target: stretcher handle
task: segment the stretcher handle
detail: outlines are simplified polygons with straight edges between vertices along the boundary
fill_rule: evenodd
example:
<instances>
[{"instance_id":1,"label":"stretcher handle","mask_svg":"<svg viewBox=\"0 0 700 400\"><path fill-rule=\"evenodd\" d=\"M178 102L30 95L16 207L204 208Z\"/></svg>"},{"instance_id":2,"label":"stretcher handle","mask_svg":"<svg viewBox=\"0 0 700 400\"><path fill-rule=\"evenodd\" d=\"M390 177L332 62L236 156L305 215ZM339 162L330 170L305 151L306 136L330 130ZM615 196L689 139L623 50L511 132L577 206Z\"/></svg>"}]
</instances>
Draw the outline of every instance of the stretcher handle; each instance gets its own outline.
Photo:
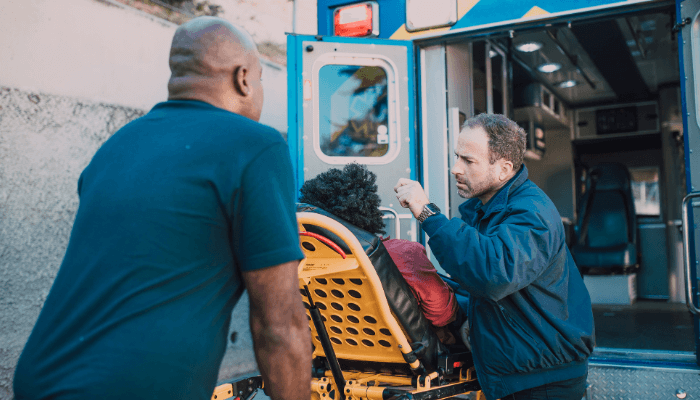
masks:
<instances>
[{"instance_id":1,"label":"stretcher handle","mask_svg":"<svg viewBox=\"0 0 700 400\"><path fill-rule=\"evenodd\" d=\"M700 309L695 304L691 272L691 252L690 233L691 229L694 229L694 225L690 225L688 207L691 200L700 196L700 192L692 192L685 196L682 202L683 239L684 257L684 272L686 288L686 303L690 312L695 315L700 315Z\"/></svg>"},{"instance_id":2,"label":"stretcher handle","mask_svg":"<svg viewBox=\"0 0 700 400\"><path fill-rule=\"evenodd\" d=\"M303 231L298 233L301 236L305 236L312 237L320 241L328 246L335 251L340 254L343 259L346 259L346 254L339 246L329 239L321 235L307 231Z\"/></svg>"}]
</instances>

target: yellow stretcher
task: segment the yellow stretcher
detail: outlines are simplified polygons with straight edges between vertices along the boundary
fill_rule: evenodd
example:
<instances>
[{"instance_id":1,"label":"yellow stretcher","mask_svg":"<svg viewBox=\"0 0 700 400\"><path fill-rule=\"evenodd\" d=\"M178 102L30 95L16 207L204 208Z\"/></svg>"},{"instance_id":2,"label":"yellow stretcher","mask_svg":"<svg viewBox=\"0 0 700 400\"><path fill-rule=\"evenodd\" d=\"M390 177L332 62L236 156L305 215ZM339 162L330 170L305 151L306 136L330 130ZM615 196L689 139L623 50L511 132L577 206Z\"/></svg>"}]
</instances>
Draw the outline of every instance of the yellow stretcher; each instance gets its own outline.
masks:
<instances>
[{"instance_id":1,"label":"yellow stretcher","mask_svg":"<svg viewBox=\"0 0 700 400\"><path fill-rule=\"evenodd\" d=\"M337 393L342 392L345 400L409 400L436 400L470 393L470 398L482 398L470 353L451 351L441 344L428 326L409 289L378 238L348 224L317 208L308 208L297 214L300 230L300 242L306 257L299 265L299 287L309 321L313 343L312 400L343 399ZM257 376L220 383L211 399L218 400L238 397L242 400L249 399L263 384L261 377ZM378 264L391 263L379 269Z\"/></svg>"}]
</instances>

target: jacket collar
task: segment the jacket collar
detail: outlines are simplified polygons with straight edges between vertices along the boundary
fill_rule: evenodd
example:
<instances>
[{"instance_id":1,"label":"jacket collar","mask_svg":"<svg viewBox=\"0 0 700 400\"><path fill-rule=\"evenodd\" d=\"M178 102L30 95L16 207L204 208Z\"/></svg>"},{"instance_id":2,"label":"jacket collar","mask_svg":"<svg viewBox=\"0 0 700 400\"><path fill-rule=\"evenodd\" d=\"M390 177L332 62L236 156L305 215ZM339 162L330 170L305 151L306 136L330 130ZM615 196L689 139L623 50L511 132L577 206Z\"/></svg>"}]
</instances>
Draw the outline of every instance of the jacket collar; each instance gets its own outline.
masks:
<instances>
[{"instance_id":1,"label":"jacket collar","mask_svg":"<svg viewBox=\"0 0 700 400\"><path fill-rule=\"evenodd\" d=\"M523 184L528 178L528 171L524 163L521 168L521 169L484 205L478 198L473 198L466 201L459 206L459 209L462 215L472 215L481 211L483 214L482 218L486 217L505 208L508 202L509 196L512 192Z\"/></svg>"}]
</instances>

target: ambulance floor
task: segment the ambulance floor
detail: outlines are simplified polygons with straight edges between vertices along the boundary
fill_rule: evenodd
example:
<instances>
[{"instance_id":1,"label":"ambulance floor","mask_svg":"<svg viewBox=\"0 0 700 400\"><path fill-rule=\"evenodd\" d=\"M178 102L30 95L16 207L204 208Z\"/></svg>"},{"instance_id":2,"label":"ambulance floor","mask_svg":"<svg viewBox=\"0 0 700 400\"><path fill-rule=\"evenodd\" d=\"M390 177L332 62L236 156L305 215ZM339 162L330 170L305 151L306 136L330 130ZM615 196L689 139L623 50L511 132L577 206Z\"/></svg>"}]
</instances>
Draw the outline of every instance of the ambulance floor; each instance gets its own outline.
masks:
<instances>
[{"instance_id":1,"label":"ambulance floor","mask_svg":"<svg viewBox=\"0 0 700 400\"><path fill-rule=\"evenodd\" d=\"M693 325L693 319L685 304L679 303L669 303L665 301L639 300L631 305L593 305L597 347L636 349L640 350L695 351Z\"/></svg>"}]
</instances>

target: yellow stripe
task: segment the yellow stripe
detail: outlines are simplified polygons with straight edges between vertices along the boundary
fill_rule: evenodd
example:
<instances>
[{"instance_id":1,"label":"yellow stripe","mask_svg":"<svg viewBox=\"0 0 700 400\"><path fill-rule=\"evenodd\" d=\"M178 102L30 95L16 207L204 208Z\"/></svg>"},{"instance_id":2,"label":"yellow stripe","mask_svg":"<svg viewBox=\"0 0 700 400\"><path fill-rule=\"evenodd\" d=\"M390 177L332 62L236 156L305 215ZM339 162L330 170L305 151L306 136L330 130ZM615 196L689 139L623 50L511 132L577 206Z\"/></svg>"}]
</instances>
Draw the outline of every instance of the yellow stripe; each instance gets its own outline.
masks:
<instances>
[{"instance_id":1,"label":"yellow stripe","mask_svg":"<svg viewBox=\"0 0 700 400\"><path fill-rule=\"evenodd\" d=\"M406 29L405 24L404 24L396 30L391 36L390 39L401 40L406 40L410 39L415 36L422 35L429 33L433 33L437 32L448 31L450 27L439 28L419 31L417 32L408 32ZM480 0L458 0L458 21L472 9Z\"/></svg>"},{"instance_id":2,"label":"yellow stripe","mask_svg":"<svg viewBox=\"0 0 700 400\"><path fill-rule=\"evenodd\" d=\"M522 18L527 18L541 15L550 14L547 11L537 6L533 6L526 14L524 14Z\"/></svg>"}]
</instances>

